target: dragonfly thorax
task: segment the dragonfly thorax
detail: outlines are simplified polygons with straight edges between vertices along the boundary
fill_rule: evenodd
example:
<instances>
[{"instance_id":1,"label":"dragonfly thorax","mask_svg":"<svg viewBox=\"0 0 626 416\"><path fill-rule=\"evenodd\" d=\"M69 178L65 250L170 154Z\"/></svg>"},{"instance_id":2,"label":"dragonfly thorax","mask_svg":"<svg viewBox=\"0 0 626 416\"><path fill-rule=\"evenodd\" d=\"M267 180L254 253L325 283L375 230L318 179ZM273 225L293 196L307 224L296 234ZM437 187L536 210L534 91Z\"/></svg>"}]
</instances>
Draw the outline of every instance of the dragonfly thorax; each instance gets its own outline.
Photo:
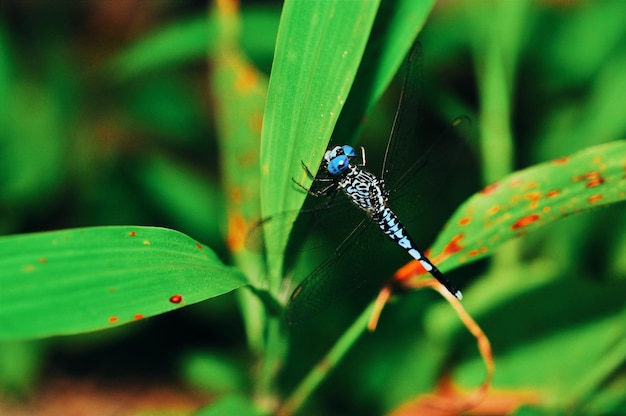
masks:
<instances>
[{"instance_id":1,"label":"dragonfly thorax","mask_svg":"<svg viewBox=\"0 0 626 416\"><path fill-rule=\"evenodd\" d=\"M354 165L350 165L345 174L337 183L356 205L372 216L375 216L382 212L387 205L388 198L385 190L383 181L371 173Z\"/></svg>"}]
</instances>

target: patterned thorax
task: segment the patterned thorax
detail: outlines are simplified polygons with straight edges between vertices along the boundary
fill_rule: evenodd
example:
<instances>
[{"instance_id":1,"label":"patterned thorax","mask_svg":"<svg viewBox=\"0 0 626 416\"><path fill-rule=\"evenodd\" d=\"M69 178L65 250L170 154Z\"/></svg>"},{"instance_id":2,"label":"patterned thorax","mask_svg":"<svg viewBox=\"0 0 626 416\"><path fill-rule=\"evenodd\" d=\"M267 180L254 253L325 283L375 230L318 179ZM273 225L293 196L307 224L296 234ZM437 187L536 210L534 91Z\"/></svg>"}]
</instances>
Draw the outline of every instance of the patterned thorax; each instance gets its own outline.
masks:
<instances>
[{"instance_id":1,"label":"patterned thorax","mask_svg":"<svg viewBox=\"0 0 626 416\"><path fill-rule=\"evenodd\" d=\"M339 185L357 206L366 211L369 215L374 216L379 213L386 207L387 201L387 197L384 188L384 183L374 175L367 171L359 168L351 164L348 169L338 181Z\"/></svg>"}]
</instances>

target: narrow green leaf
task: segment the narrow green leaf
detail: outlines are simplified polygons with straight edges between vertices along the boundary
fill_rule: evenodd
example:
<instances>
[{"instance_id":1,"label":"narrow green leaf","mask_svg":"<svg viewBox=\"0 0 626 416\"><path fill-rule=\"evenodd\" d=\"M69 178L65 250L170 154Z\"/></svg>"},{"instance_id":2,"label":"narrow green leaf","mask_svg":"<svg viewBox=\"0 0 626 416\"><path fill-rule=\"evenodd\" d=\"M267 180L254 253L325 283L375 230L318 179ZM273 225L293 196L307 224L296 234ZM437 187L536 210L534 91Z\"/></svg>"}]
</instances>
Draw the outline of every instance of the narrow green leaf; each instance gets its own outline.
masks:
<instances>
[{"instance_id":1,"label":"narrow green leaf","mask_svg":"<svg viewBox=\"0 0 626 416\"><path fill-rule=\"evenodd\" d=\"M224 294L246 284L245 278L235 269L224 265L211 250L183 234L169 229L149 227L116 226L77 229L1 237L0 245L0 339L32 338L99 330L145 318Z\"/></svg>"},{"instance_id":2,"label":"narrow green leaf","mask_svg":"<svg viewBox=\"0 0 626 416\"><path fill-rule=\"evenodd\" d=\"M205 56L209 40L215 38L215 26L206 20L205 15L184 21L178 22L149 34L115 57L108 64L107 68L119 81L128 79L149 71L175 65Z\"/></svg>"},{"instance_id":3,"label":"narrow green leaf","mask_svg":"<svg viewBox=\"0 0 626 416\"><path fill-rule=\"evenodd\" d=\"M489 255L503 243L570 215L589 211L602 206L626 201L626 141L616 141L586 149L573 155L537 165L514 173L476 194L460 207L449 221L432 248L434 262L446 261L443 270L450 270L461 264L468 263Z\"/></svg>"},{"instance_id":4,"label":"narrow green leaf","mask_svg":"<svg viewBox=\"0 0 626 416\"><path fill-rule=\"evenodd\" d=\"M363 55L362 64L359 69L344 110L341 115L333 135L333 139L347 142L354 136L356 129L363 119L363 114L369 114L374 105L381 96L406 58L407 54L422 28L434 4L434 0L395 0L382 3L376 18L373 31L376 35L370 39Z\"/></svg>"},{"instance_id":5,"label":"narrow green leaf","mask_svg":"<svg viewBox=\"0 0 626 416\"><path fill-rule=\"evenodd\" d=\"M291 177L307 186L309 181L301 166L301 161L315 169L321 160L340 112L348 95L363 53L378 7L378 1L357 2L335 1L286 1L283 9L270 81L262 131L261 172L262 210L264 217L284 210L298 210L305 198L305 192L298 192L291 181ZM287 235L281 235L277 241L267 241L269 252L280 252L286 243ZM269 267L275 271L281 268Z\"/></svg>"},{"instance_id":6,"label":"narrow green leaf","mask_svg":"<svg viewBox=\"0 0 626 416\"><path fill-rule=\"evenodd\" d=\"M241 22L239 14L216 6L213 19L217 25L216 45L211 56L212 66L211 88L215 101L219 103L216 107L216 123L221 155L220 157L228 220L227 242L234 262L247 275L254 289L267 287L266 276L263 259L259 254L243 250L250 226L258 221L261 216L260 207L260 147L261 127L268 81L267 76L259 71L250 61L240 48ZM249 344L256 353L263 354L266 339L265 324L266 314L259 299L251 291L240 291L238 295Z\"/></svg>"}]
</instances>

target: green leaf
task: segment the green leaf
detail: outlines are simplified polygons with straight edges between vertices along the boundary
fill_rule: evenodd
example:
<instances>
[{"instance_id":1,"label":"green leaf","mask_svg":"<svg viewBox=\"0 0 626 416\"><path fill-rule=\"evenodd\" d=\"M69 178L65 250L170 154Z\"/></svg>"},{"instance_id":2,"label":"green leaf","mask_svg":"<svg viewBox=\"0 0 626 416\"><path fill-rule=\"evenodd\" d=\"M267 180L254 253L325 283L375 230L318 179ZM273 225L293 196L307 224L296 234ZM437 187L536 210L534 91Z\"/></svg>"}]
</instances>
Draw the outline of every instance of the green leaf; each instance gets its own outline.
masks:
<instances>
[{"instance_id":1,"label":"green leaf","mask_svg":"<svg viewBox=\"0 0 626 416\"><path fill-rule=\"evenodd\" d=\"M122 81L155 70L177 65L186 62L199 59L205 55L209 41L215 37L215 26L206 20L206 16L174 23L167 27L158 29L133 44L123 52L115 56L108 64L107 68L118 80Z\"/></svg>"},{"instance_id":2,"label":"green leaf","mask_svg":"<svg viewBox=\"0 0 626 416\"><path fill-rule=\"evenodd\" d=\"M609 293L608 302L614 310L619 307L619 291L623 292L624 286L599 288L587 283L581 284L577 282L575 291L586 286L588 294L581 292L578 298L559 298L556 305L551 304L556 295L546 299L541 299L548 290L540 290L531 295L536 302L527 305L539 305L543 314L511 325L510 333L499 331L499 354L496 358L497 366L494 382L497 389L518 389L531 387L537 392L550 398L551 402L561 408L578 407L594 396L595 392L604 390L612 375L619 371L626 357L623 324L624 311L616 310L612 316L594 316L599 301L605 298L597 295L601 292ZM540 323L548 317L558 322L568 319L567 312L554 315L545 311L560 311L559 304L571 305L574 300L585 311L590 311L592 315L585 319L570 318L570 325L561 325L546 332ZM477 385L484 373L484 364L479 358L467 362L457 368L455 378L459 384L466 386ZM492 322L496 319L510 323L517 315L509 308L503 307L504 310L492 311L490 318L483 318ZM505 334L515 341L515 345L509 347L502 345ZM580 351L584 351L586 359L580 359ZM538 368L542 370L542 377L537 377ZM567 293L568 288L562 284L563 293ZM499 316L495 314L499 311L504 313Z\"/></svg>"},{"instance_id":3,"label":"green leaf","mask_svg":"<svg viewBox=\"0 0 626 416\"><path fill-rule=\"evenodd\" d=\"M363 119L363 114L369 114L375 104L379 99L404 61L418 34L421 30L434 4L434 0L395 0L382 3L376 18L373 31L376 35L371 38L364 52L362 62L345 106L333 135L333 139L349 142Z\"/></svg>"},{"instance_id":4,"label":"green leaf","mask_svg":"<svg viewBox=\"0 0 626 416\"><path fill-rule=\"evenodd\" d=\"M224 294L246 284L245 278L235 269L224 265L209 248L176 231L151 227L116 226L77 229L12 236L0 238L0 329L0 339L32 338L99 330L145 318Z\"/></svg>"},{"instance_id":5,"label":"green leaf","mask_svg":"<svg viewBox=\"0 0 626 416\"><path fill-rule=\"evenodd\" d=\"M363 54L378 7L378 1L358 2L332 1L287 1L282 13L263 122L261 160L261 180L262 212L264 217L279 212L300 209L306 194L297 190L291 180L291 176L306 186L310 182L301 166L301 161L312 167L318 167L340 112L347 98ZM285 246L288 235L280 235L276 241L267 241L268 251L278 253ZM271 270L281 269L274 267L270 266Z\"/></svg>"},{"instance_id":6,"label":"green leaf","mask_svg":"<svg viewBox=\"0 0 626 416\"><path fill-rule=\"evenodd\" d=\"M623 173L626 162L626 141L616 141L586 149L573 155L537 165L514 173L474 195L460 207L449 221L432 248L431 257L438 264L445 261L444 270L449 270L489 255L497 248L507 241L533 231L550 223L570 215L589 211L605 205L626 201L626 178Z\"/></svg>"},{"instance_id":7,"label":"green leaf","mask_svg":"<svg viewBox=\"0 0 626 416\"><path fill-rule=\"evenodd\" d=\"M197 388L214 394L219 393L223 394L229 392L244 391L249 388L248 383L247 372L242 363L238 362L236 358L216 351L208 352L202 352L190 353L184 360L182 365L186 382Z\"/></svg>"}]
</instances>

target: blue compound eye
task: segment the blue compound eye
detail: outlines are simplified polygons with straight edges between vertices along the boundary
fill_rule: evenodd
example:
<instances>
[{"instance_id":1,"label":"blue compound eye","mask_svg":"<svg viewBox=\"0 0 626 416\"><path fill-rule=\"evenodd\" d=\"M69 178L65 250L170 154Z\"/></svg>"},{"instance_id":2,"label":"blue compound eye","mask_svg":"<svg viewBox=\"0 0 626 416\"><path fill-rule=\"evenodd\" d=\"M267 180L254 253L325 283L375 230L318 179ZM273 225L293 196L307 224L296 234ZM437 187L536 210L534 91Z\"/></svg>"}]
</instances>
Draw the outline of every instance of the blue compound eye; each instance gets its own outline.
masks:
<instances>
[{"instance_id":1,"label":"blue compound eye","mask_svg":"<svg viewBox=\"0 0 626 416\"><path fill-rule=\"evenodd\" d=\"M344 155L339 155L331 160L328 165L328 170L330 174L334 175L338 175L342 173L346 170L349 165L348 156Z\"/></svg>"},{"instance_id":2,"label":"blue compound eye","mask_svg":"<svg viewBox=\"0 0 626 416\"><path fill-rule=\"evenodd\" d=\"M351 146L347 145L343 145L342 147L344 154L350 157L355 157L356 155L355 149Z\"/></svg>"}]
</instances>

